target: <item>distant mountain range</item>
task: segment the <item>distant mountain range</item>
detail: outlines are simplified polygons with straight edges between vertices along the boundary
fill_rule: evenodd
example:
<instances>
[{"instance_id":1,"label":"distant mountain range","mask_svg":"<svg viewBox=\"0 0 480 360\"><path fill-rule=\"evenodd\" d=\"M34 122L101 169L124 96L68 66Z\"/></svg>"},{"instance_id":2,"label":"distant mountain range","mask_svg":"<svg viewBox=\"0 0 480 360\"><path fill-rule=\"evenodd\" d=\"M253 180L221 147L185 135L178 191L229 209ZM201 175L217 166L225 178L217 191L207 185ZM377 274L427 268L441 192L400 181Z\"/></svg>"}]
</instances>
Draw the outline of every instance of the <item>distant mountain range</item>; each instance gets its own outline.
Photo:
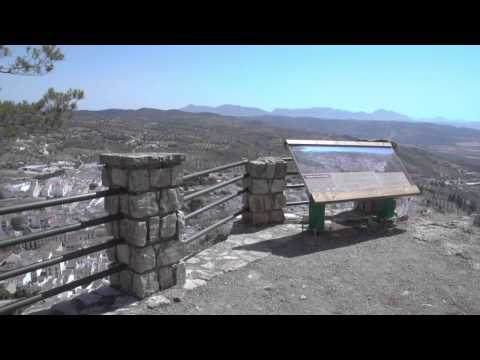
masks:
<instances>
[{"instance_id":1,"label":"distant mountain range","mask_svg":"<svg viewBox=\"0 0 480 360\"><path fill-rule=\"evenodd\" d=\"M382 109L377 110L371 113L365 112L354 112L325 107L316 107L300 109L295 109L277 108L270 112L259 108L226 104L215 107L194 105L189 105L180 109L182 111L196 113L213 113L226 116L245 117L270 116L305 117L327 119L350 120L392 121L413 122L425 122L467 127L480 129L480 122L466 122L450 120L442 117L431 118L415 119L403 114Z\"/></svg>"}]
</instances>

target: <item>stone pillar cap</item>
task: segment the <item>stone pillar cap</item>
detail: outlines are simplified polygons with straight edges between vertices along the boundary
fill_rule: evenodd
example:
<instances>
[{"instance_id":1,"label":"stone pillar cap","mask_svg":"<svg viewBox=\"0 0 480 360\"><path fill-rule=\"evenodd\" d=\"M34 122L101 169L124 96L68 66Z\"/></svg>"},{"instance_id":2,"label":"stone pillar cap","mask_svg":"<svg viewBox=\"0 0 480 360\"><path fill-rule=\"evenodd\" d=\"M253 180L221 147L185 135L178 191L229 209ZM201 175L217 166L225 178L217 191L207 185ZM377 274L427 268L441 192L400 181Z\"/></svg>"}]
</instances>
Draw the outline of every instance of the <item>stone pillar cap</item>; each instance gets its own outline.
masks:
<instances>
[{"instance_id":1,"label":"stone pillar cap","mask_svg":"<svg viewBox=\"0 0 480 360\"><path fill-rule=\"evenodd\" d=\"M145 167L149 168L170 167L181 164L186 158L185 154L181 153L104 153L99 155L99 162L112 167L125 168L138 168Z\"/></svg>"}]
</instances>

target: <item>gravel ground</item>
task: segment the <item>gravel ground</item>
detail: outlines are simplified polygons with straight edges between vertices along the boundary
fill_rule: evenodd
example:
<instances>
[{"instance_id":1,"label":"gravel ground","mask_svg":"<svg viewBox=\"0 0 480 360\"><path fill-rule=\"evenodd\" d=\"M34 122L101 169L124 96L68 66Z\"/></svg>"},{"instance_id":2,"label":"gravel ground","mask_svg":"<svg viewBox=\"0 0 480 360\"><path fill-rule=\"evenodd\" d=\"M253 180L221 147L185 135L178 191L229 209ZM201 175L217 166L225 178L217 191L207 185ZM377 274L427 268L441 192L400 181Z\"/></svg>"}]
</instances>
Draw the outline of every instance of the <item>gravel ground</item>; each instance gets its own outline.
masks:
<instances>
[{"instance_id":1,"label":"gravel ground","mask_svg":"<svg viewBox=\"0 0 480 360\"><path fill-rule=\"evenodd\" d=\"M147 300L113 313L119 314L480 314L480 230L472 227L470 218L449 216L433 213L399 224L393 231L375 227L353 227L335 226L328 232L316 237L307 233L302 233L300 227L286 235L242 246L242 250L251 250L270 254L239 269L214 277L204 285L189 291L176 289L162 293L173 301L169 305L147 306ZM255 229L248 235L255 236Z\"/></svg>"}]
</instances>

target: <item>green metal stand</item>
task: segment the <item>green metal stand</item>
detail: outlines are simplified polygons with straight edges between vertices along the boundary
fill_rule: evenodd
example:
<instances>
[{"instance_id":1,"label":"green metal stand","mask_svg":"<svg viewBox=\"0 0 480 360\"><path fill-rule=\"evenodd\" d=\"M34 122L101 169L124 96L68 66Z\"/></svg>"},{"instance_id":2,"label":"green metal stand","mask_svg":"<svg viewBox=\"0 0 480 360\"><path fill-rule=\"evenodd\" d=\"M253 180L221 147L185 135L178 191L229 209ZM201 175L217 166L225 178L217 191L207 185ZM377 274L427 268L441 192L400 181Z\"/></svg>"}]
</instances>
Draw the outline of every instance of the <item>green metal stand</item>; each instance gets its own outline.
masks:
<instances>
[{"instance_id":1,"label":"green metal stand","mask_svg":"<svg viewBox=\"0 0 480 360\"><path fill-rule=\"evenodd\" d=\"M317 204L312 201L310 201L309 208L309 230L313 230L322 231L324 230L325 216L325 205L323 204Z\"/></svg>"},{"instance_id":2,"label":"green metal stand","mask_svg":"<svg viewBox=\"0 0 480 360\"><path fill-rule=\"evenodd\" d=\"M396 204L396 200L393 198L388 198L384 199L376 200L376 215L378 220L385 220L383 221L393 220L396 216L395 212Z\"/></svg>"}]
</instances>

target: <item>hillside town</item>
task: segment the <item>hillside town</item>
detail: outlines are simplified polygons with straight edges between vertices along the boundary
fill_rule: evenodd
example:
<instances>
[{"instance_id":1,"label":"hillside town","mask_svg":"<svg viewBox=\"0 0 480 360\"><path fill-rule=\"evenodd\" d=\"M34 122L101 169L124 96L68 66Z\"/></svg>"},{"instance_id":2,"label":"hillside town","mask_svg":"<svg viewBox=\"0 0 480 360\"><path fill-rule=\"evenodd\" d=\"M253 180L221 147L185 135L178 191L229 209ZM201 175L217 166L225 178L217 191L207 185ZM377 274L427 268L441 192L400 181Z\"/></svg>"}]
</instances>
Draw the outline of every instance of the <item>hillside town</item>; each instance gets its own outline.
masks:
<instances>
[{"instance_id":1,"label":"hillside town","mask_svg":"<svg viewBox=\"0 0 480 360\"><path fill-rule=\"evenodd\" d=\"M2 194L1 205L6 206L26 202L57 198L91 192L100 188L100 171L97 164L83 164L77 167L71 162L56 162L58 163L24 166L17 170L25 175L24 179L1 184ZM12 237L30 234L56 228L83 220L105 215L103 198L87 201L61 205L10 215L0 216L0 241ZM106 236L104 225L40 239L0 250L0 273L39 261L54 258L62 254L100 243ZM48 289L105 269L108 264L107 254L103 251L58 264L1 282L0 287L12 297L26 292L33 293L39 288Z\"/></svg>"}]
</instances>

